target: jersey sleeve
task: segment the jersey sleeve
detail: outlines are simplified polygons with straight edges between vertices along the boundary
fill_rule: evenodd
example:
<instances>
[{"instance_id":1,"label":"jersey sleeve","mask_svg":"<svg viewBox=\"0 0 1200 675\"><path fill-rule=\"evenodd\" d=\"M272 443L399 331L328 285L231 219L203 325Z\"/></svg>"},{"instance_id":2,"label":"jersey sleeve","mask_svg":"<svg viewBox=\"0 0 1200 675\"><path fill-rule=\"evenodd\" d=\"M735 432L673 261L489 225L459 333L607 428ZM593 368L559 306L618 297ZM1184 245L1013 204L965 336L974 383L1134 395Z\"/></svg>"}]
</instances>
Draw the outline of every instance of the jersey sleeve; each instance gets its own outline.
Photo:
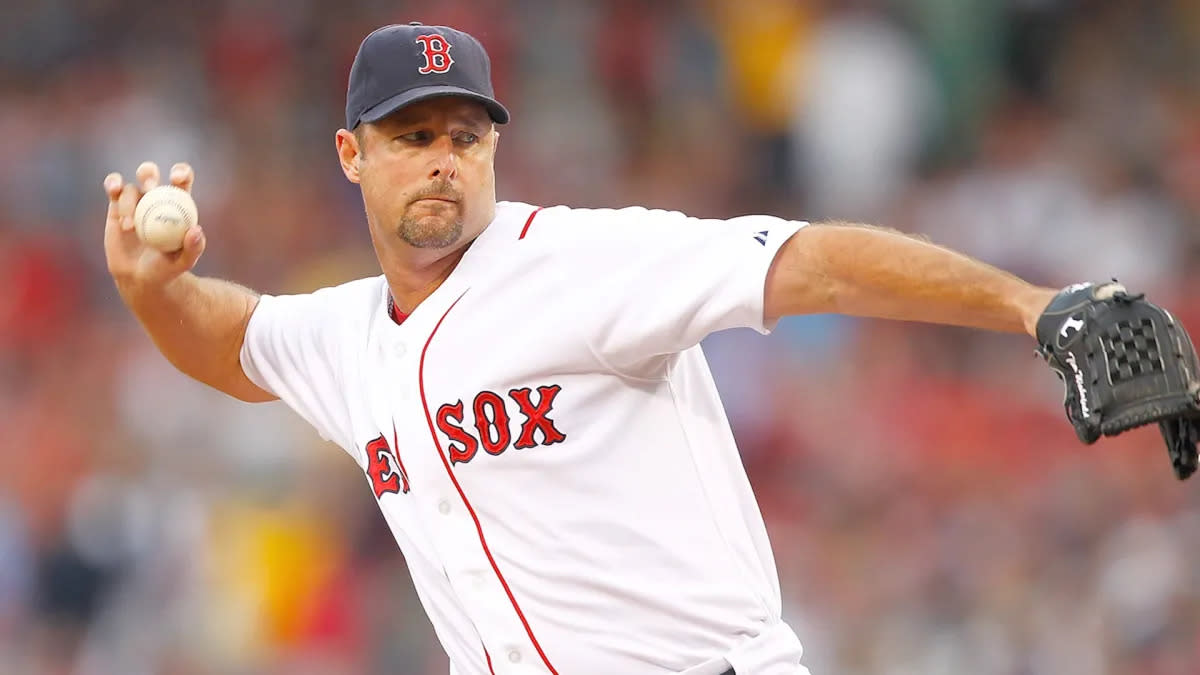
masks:
<instances>
[{"instance_id":1,"label":"jersey sleeve","mask_svg":"<svg viewBox=\"0 0 1200 675\"><path fill-rule=\"evenodd\" d=\"M748 327L765 334L775 327L764 322L764 296L766 276L779 248L807 223L763 215L752 215L723 220L693 218L680 213L634 207L616 210L567 210L556 223L553 212L544 224L532 223L552 231L547 236L561 239L554 255L563 254L571 284L584 305L577 314L587 316L592 349L615 366L626 366L693 347L712 332L735 327Z\"/></svg>"},{"instance_id":2,"label":"jersey sleeve","mask_svg":"<svg viewBox=\"0 0 1200 675\"><path fill-rule=\"evenodd\" d=\"M261 296L248 324L240 355L241 365L247 377L257 385L276 396L314 427L323 439L331 441L352 452L350 417L342 391L344 362L339 332L345 323L344 303L340 303L338 289L332 288L299 295Z\"/></svg>"}]
</instances>

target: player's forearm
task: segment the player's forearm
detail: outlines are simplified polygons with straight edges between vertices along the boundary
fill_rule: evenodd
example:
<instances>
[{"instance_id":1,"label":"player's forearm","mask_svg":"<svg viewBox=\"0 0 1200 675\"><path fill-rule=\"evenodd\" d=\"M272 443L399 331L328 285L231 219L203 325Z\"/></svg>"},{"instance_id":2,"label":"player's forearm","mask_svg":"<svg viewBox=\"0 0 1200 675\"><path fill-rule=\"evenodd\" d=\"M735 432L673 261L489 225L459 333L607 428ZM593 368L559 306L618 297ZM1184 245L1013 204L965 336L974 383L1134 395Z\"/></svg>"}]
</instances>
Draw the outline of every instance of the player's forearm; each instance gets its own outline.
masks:
<instances>
[{"instance_id":1,"label":"player's forearm","mask_svg":"<svg viewBox=\"0 0 1200 675\"><path fill-rule=\"evenodd\" d=\"M819 224L800 230L779 253L768 277L765 314L769 320L792 314L831 313L956 325L1000 331L1033 333L1035 321L1056 291L1034 286L1006 272L956 252L894 231L843 224Z\"/></svg>"},{"instance_id":2,"label":"player's forearm","mask_svg":"<svg viewBox=\"0 0 1200 675\"><path fill-rule=\"evenodd\" d=\"M248 401L266 401L274 398L247 379L240 363L240 351L250 317L258 301L258 294L231 282L186 273L162 286L144 287L118 282L117 286L123 298L158 348L169 361L184 374L237 398Z\"/></svg>"}]
</instances>

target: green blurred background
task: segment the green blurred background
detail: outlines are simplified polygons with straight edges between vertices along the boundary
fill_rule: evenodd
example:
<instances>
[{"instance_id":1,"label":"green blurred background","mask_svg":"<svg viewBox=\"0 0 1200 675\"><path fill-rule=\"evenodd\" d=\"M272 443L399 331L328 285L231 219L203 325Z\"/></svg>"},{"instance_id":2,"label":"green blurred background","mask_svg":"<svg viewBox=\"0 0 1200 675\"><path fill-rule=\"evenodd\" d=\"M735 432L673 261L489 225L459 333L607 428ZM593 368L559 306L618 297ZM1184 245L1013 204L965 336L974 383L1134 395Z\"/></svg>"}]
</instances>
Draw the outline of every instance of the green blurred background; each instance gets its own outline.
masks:
<instances>
[{"instance_id":1,"label":"green blurred background","mask_svg":"<svg viewBox=\"0 0 1200 675\"><path fill-rule=\"evenodd\" d=\"M242 405L183 378L158 355L116 296L102 259L103 176L114 169L129 176L140 161L191 161L209 246L198 270L272 293L298 292L377 272L356 188L342 178L334 152L349 64L363 35L384 22L448 23L477 35L491 52L498 95L514 114L499 146L499 198L580 206L644 204L716 218L760 211L798 219L854 218L920 233L1049 286L1114 276L1175 310L1196 333L1200 214L1200 4L1197 0L584 1L518 0L220 0L216 1L6 0L0 6L0 672L8 674L446 673L447 664L416 599L399 553L356 465L278 404ZM713 335L705 344L778 554L786 616L800 635L813 673L908 675L1188 675L1200 672L1200 483L1175 482L1155 430L1141 430L1085 449L1062 418L1060 386L1020 336L823 316L789 319L768 339L746 330Z\"/></svg>"}]
</instances>

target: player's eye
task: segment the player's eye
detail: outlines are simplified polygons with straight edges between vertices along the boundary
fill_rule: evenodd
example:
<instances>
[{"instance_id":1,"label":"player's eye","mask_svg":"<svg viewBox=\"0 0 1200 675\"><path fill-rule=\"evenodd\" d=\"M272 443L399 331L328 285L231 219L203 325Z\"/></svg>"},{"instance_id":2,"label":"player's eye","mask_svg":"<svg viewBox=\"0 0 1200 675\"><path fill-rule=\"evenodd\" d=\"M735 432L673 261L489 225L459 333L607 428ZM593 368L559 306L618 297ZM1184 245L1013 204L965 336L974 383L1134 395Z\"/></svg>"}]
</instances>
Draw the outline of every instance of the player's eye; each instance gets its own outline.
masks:
<instances>
[{"instance_id":1,"label":"player's eye","mask_svg":"<svg viewBox=\"0 0 1200 675\"><path fill-rule=\"evenodd\" d=\"M396 137L399 140L411 143L420 143L427 142L431 139L431 134L423 130L418 131L414 131L403 134Z\"/></svg>"},{"instance_id":2,"label":"player's eye","mask_svg":"<svg viewBox=\"0 0 1200 675\"><path fill-rule=\"evenodd\" d=\"M479 136L471 132L461 132L455 135L455 140L460 143L467 144L473 144L479 142Z\"/></svg>"}]
</instances>

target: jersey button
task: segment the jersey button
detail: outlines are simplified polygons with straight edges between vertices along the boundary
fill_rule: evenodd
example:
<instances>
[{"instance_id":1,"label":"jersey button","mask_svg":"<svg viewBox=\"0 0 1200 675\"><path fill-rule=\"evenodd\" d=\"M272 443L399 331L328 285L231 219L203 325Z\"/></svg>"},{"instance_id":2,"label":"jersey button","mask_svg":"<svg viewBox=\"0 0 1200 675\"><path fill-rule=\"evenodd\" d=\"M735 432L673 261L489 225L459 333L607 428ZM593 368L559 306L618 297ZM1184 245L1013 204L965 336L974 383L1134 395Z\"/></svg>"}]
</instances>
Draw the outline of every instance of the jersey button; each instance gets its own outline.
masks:
<instances>
[{"instance_id":1,"label":"jersey button","mask_svg":"<svg viewBox=\"0 0 1200 675\"><path fill-rule=\"evenodd\" d=\"M508 652L508 660L512 663L519 663L521 660L521 655L519 651L515 649L513 649Z\"/></svg>"},{"instance_id":2,"label":"jersey button","mask_svg":"<svg viewBox=\"0 0 1200 675\"><path fill-rule=\"evenodd\" d=\"M398 342L393 345L393 352L396 357L403 357L406 353L406 348L405 344L401 342Z\"/></svg>"},{"instance_id":3,"label":"jersey button","mask_svg":"<svg viewBox=\"0 0 1200 675\"><path fill-rule=\"evenodd\" d=\"M451 509L451 503L447 500L441 500L438 504L438 510L441 514L446 515L450 513Z\"/></svg>"}]
</instances>

